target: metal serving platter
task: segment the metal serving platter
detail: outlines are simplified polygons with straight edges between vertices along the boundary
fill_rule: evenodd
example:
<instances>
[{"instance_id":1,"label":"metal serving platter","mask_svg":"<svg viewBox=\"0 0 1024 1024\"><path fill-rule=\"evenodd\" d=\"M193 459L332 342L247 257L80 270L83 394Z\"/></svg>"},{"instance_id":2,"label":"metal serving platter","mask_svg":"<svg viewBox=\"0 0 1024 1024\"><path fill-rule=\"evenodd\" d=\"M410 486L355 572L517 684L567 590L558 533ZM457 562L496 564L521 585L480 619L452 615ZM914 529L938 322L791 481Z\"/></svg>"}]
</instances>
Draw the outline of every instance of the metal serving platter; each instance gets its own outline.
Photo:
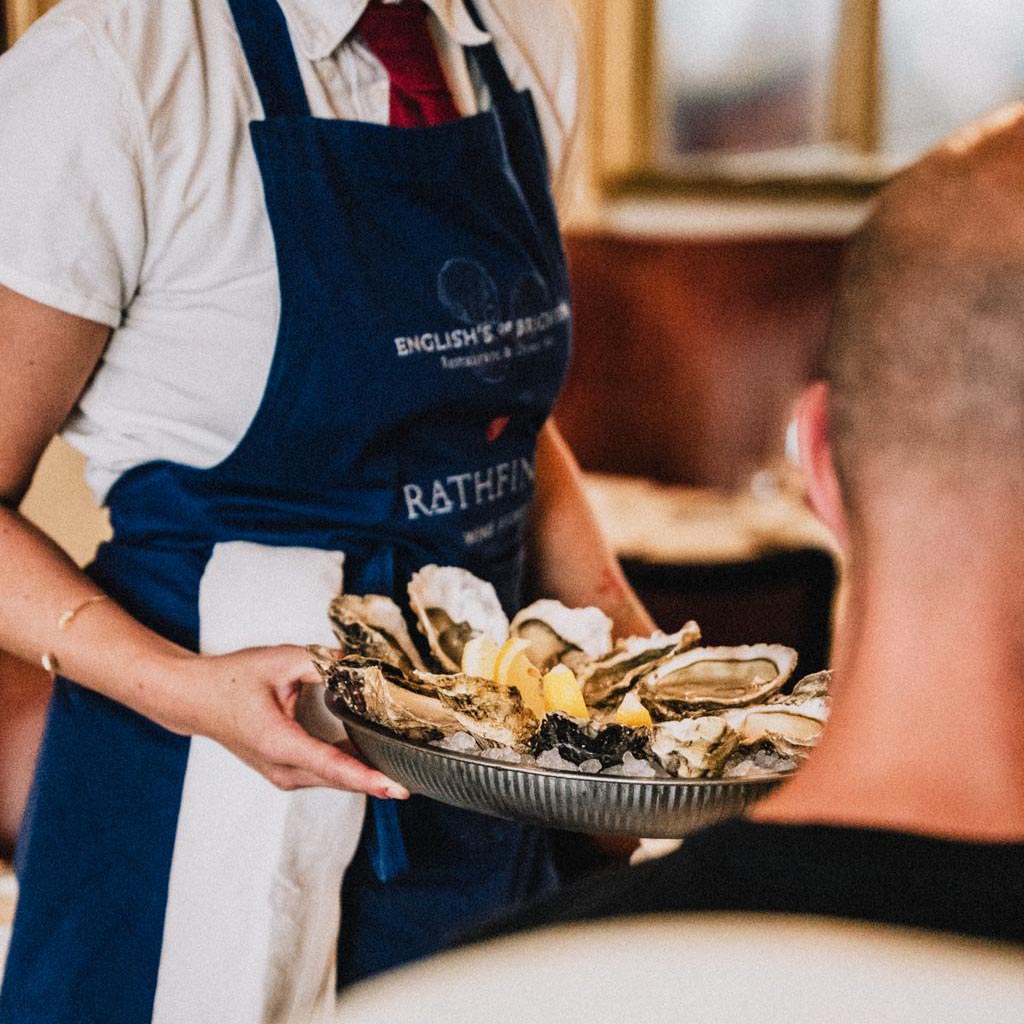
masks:
<instances>
[{"instance_id":1,"label":"metal serving platter","mask_svg":"<svg viewBox=\"0 0 1024 1024\"><path fill-rule=\"evenodd\" d=\"M413 743L352 714L340 699L329 691L325 694L328 708L344 722L351 741L370 764L411 791L449 804L494 816L569 831L599 834L619 834L657 838L679 838L716 822L740 814L746 806L768 794L786 775L723 779L652 779L595 775L516 765Z\"/></svg>"}]
</instances>

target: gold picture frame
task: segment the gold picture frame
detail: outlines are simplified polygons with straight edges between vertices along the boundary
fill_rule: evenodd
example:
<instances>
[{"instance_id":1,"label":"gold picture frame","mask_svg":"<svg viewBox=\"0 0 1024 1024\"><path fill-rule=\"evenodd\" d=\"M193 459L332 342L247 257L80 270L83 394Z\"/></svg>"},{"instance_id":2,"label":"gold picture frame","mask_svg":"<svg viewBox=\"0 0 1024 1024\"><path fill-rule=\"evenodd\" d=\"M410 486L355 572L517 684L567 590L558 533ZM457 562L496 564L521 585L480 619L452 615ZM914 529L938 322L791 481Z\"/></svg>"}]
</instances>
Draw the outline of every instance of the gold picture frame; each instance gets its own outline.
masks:
<instances>
[{"instance_id":1,"label":"gold picture frame","mask_svg":"<svg viewBox=\"0 0 1024 1024\"><path fill-rule=\"evenodd\" d=\"M819 199L858 198L871 195L894 169L878 152L880 79L879 38L880 0L843 0L837 51L832 79L832 135L837 145L837 158L827 166L805 171L783 171L766 161L763 170L666 169L655 160L654 123L659 78L657 29L659 0L576 0L583 27L591 98L590 147L594 180L599 192L610 198L646 195Z\"/></svg>"}]
</instances>

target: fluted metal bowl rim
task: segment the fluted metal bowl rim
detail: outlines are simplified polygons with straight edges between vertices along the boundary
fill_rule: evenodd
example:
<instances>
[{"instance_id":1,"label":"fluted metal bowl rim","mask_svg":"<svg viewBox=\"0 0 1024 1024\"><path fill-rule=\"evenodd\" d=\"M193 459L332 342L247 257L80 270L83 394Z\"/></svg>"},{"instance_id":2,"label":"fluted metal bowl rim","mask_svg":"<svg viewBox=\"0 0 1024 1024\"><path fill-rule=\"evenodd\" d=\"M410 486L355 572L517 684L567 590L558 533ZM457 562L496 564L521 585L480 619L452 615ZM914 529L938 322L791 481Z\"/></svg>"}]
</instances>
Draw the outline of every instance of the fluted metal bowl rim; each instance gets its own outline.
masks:
<instances>
[{"instance_id":1,"label":"fluted metal bowl rim","mask_svg":"<svg viewBox=\"0 0 1024 1024\"><path fill-rule=\"evenodd\" d=\"M406 739L385 727L370 721L354 713L335 695L328 691L326 695L329 709L347 725L351 722L358 727L372 732L386 740L435 756L440 761L459 761L490 769L546 777L555 777L570 781L583 779L614 785L627 782L633 785L690 788L722 787L760 785L771 786L790 778L794 773L790 771L752 776L693 778L630 776L597 774L512 763L462 752L454 751Z\"/></svg>"}]
</instances>

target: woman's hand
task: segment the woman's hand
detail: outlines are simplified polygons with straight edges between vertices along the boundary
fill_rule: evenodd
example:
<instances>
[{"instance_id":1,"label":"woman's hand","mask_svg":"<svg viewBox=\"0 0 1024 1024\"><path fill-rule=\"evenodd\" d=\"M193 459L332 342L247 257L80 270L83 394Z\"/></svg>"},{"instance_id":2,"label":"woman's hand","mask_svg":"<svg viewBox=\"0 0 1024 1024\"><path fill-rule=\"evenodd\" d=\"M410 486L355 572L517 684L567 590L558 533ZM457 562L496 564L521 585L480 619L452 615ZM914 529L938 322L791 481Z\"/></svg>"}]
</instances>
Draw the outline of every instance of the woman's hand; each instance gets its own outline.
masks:
<instances>
[{"instance_id":1,"label":"woman's hand","mask_svg":"<svg viewBox=\"0 0 1024 1024\"><path fill-rule=\"evenodd\" d=\"M401 786L340 748L310 736L295 718L301 690L305 684L323 685L306 651L297 645L251 648L222 656L201 655L176 659L175 673L181 681L175 690L191 699L175 701L175 706L160 714L157 720L174 732L204 735L215 740L282 790L324 786L386 798L406 799L410 794Z\"/></svg>"}]
</instances>

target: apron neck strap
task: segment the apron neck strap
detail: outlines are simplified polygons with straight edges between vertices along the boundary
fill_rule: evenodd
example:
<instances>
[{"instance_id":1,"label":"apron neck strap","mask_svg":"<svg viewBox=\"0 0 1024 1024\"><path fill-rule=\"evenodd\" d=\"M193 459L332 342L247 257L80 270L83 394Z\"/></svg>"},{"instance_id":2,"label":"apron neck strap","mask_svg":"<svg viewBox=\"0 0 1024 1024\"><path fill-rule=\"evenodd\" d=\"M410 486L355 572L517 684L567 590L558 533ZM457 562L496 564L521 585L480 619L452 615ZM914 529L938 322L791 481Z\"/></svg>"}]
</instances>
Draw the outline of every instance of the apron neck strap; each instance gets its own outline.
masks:
<instances>
[{"instance_id":1,"label":"apron neck strap","mask_svg":"<svg viewBox=\"0 0 1024 1024\"><path fill-rule=\"evenodd\" d=\"M229 4L246 58L260 98L265 118L284 116L300 117L309 116L310 110L286 20L278 0L229 0Z\"/></svg>"},{"instance_id":2,"label":"apron neck strap","mask_svg":"<svg viewBox=\"0 0 1024 1024\"><path fill-rule=\"evenodd\" d=\"M229 5L244 52L262 104L265 118L283 116L302 117L311 115L309 105L286 20L278 0L229 0ZM492 41L475 47L466 47L475 59L496 107L503 107L516 93ZM464 0L467 11L479 30L488 31L473 0Z\"/></svg>"},{"instance_id":3,"label":"apron neck strap","mask_svg":"<svg viewBox=\"0 0 1024 1024\"><path fill-rule=\"evenodd\" d=\"M515 94L515 90L505 68L498 55L493 41L478 46L465 48L473 54L480 72L490 92L495 106L504 106ZM483 32L489 32L473 0L463 0L465 7L476 27Z\"/></svg>"}]
</instances>

